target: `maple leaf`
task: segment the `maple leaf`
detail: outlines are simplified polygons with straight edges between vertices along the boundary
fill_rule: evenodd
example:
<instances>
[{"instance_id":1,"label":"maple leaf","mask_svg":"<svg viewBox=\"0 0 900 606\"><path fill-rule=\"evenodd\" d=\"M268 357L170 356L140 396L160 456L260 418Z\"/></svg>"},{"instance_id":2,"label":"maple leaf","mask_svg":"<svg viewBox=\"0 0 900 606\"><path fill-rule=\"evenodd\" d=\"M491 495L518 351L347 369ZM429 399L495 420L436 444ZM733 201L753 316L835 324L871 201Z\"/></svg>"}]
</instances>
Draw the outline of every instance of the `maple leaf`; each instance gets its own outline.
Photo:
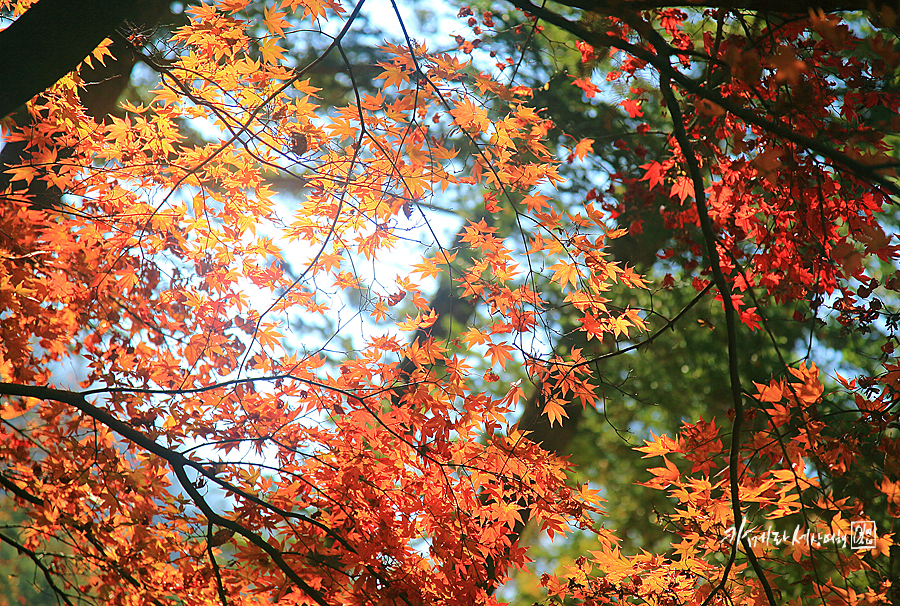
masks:
<instances>
[{"instance_id":1,"label":"maple leaf","mask_svg":"<svg viewBox=\"0 0 900 606\"><path fill-rule=\"evenodd\" d=\"M249 5L252 0L218 0L217 4L224 10L231 12L237 12L244 9Z\"/></svg>"},{"instance_id":2,"label":"maple leaf","mask_svg":"<svg viewBox=\"0 0 900 606\"><path fill-rule=\"evenodd\" d=\"M501 403L508 407L514 407L524 395L524 391L521 386L521 380L512 383L509 390L506 395L502 398Z\"/></svg>"},{"instance_id":3,"label":"maple leaf","mask_svg":"<svg viewBox=\"0 0 900 606\"><path fill-rule=\"evenodd\" d=\"M582 63L589 63L595 57L594 48L590 45L583 41L579 40L576 42L576 46L581 54L581 59Z\"/></svg>"},{"instance_id":4,"label":"maple leaf","mask_svg":"<svg viewBox=\"0 0 900 606\"><path fill-rule=\"evenodd\" d=\"M595 97L597 93L601 92L601 89L591 82L590 79L583 78L579 78L574 80L572 84L582 89L585 93L586 97L590 99Z\"/></svg>"},{"instance_id":5,"label":"maple leaf","mask_svg":"<svg viewBox=\"0 0 900 606\"><path fill-rule=\"evenodd\" d=\"M589 138L584 138L579 141L576 145L573 153L579 160L583 159L589 153L593 153L593 146L594 140Z\"/></svg>"},{"instance_id":6,"label":"maple leaf","mask_svg":"<svg viewBox=\"0 0 900 606\"><path fill-rule=\"evenodd\" d=\"M568 418L568 414L565 410L565 403L561 400L554 398L545 401L542 413L547 415L552 427L556 422L562 424L562 418Z\"/></svg>"},{"instance_id":7,"label":"maple leaf","mask_svg":"<svg viewBox=\"0 0 900 606\"><path fill-rule=\"evenodd\" d=\"M641 168L647 169L644 175L640 180L648 180L650 183L650 188L651 190L664 182L666 171L660 163L656 162L652 162L647 164L642 165Z\"/></svg>"},{"instance_id":8,"label":"maple leaf","mask_svg":"<svg viewBox=\"0 0 900 606\"><path fill-rule=\"evenodd\" d=\"M647 470L656 477L646 485L655 485L663 487L670 486L679 482L681 475L676 466L664 456L665 467L650 468Z\"/></svg>"},{"instance_id":9,"label":"maple leaf","mask_svg":"<svg viewBox=\"0 0 900 606\"><path fill-rule=\"evenodd\" d=\"M450 112L457 124L474 133L483 132L487 131L490 122L484 109L477 106L471 101L466 99L451 110Z\"/></svg>"},{"instance_id":10,"label":"maple leaf","mask_svg":"<svg viewBox=\"0 0 900 606\"><path fill-rule=\"evenodd\" d=\"M793 49L786 45L780 45L773 54L769 55L767 59L770 66L776 69L775 82L786 82L790 84L796 84L800 81L801 75L806 70L806 64L802 61L798 60Z\"/></svg>"},{"instance_id":11,"label":"maple leaf","mask_svg":"<svg viewBox=\"0 0 900 606\"><path fill-rule=\"evenodd\" d=\"M529 213L540 212L545 206L549 208L549 197L541 194L530 194L523 198L522 202L526 207Z\"/></svg>"},{"instance_id":12,"label":"maple leaf","mask_svg":"<svg viewBox=\"0 0 900 606\"><path fill-rule=\"evenodd\" d=\"M887 247L892 240L892 236L886 234L882 228L878 226L874 226L863 223L860 227L860 233L855 237L858 241L864 244L866 253L876 252Z\"/></svg>"},{"instance_id":13,"label":"maple leaf","mask_svg":"<svg viewBox=\"0 0 900 606\"><path fill-rule=\"evenodd\" d=\"M784 386L782 382L773 380L769 385L764 385L754 382L759 394L756 398L761 402L777 402L782 399Z\"/></svg>"},{"instance_id":14,"label":"maple leaf","mask_svg":"<svg viewBox=\"0 0 900 606\"><path fill-rule=\"evenodd\" d=\"M512 359L511 351L511 347L502 343L495 343L491 342L488 346L488 352L491 358L491 366L499 364L501 368L505 368L506 362Z\"/></svg>"},{"instance_id":15,"label":"maple leaf","mask_svg":"<svg viewBox=\"0 0 900 606\"><path fill-rule=\"evenodd\" d=\"M460 336L460 340L470 348L476 345L480 345L491 341L489 334L482 331L475 327L471 327L464 334Z\"/></svg>"},{"instance_id":16,"label":"maple leaf","mask_svg":"<svg viewBox=\"0 0 900 606\"><path fill-rule=\"evenodd\" d=\"M558 282L563 289L567 284L571 284L573 287L577 286L578 280L582 275L581 271L575 264L561 260L548 268L555 271L551 281Z\"/></svg>"},{"instance_id":17,"label":"maple leaf","mask_svg":"<svg viewBox=\"0 0 900 606\"><path fill-rule=\"evenodd\" d=\"M888 556L890 553L890 548L895 544L893 538L886 535L875 538L875 546L871 553L875 556Z\"/></svg>"},{"instance_id":18,"label":"maple leaf","mask_svg":"<svg viewBox=\"0 0 900 606\"><path fill-rule=\"evenodd\" d=\"M783 165L780 159L784 152L784 150L778 147L772 147L759 155L750 163L757 168L762 176L770 183L774 184L777 179L777 171Z\"/></svg>"},{"instance_id":19,"label":"maple leaf","mask_svg":"<svg viewBox=\"0 0 900 606\"><path fill-rule=\"evenodd\" d=\"M815 363L808 364L804 361L799 368L787 368L792 375L801 380L800 384L792 383L791 388L791 393L795 394L801 403L808 406L817 402L824 392L824 388L819 379L820 372Z\"/></svg>"},{"instance_id":20,"label":"maple leaf","mask_svg":"<svg viewBox=\"0 0 900 606\"><path fill-rule=\"evenodd\" d=\"M91 52L91 56L84 59L89 66L93 66L90 61L91 57L96 59L104 66L106 66L105 59L107 57L114 58L112 53L108 48L114 43L110 38L106 38Z\"/></svg>"},{"instance_id":21,"label":"maple leaf","mask_svg":"<svg viewBox=\"0 0 900 606\"><path fill-rule=\"evenodd\" d=\"M752 331L754 331L758 329L762 320L761 316L756 313L757 307L753 307L740 311L740 321Z\"/></svg>"},{"instance_id":22,"label":"maple leaf","mask_svg":"<svg viewBox=\"0 0 900 606\"><path fill-rule=\"evenodd\" d=\"M674 440L665 435L657 436L651 432L651 440L644 440L645 446L639 447L635 447L636 450L646 453L642 458L646 458L658 456L663 456L675 452L680 452L677 440Z\"/></svg>"},{"instance_id":23,"label":"maple leaf","mask_svg":"<svg viewBox=\"0 0 900 606\"><path fill-rule=\"evenodd\" d=\"M642 100L638 99L624 99L618 104L626 110L630 117L635 118L643 116L643 111L641 107Z\"/></svg>"},{"instance_id":24,"label":"maple leaf","mask_svg":"<svg viewBox=\"0 0 900 606\"><path fill-rule=\"evenodd\" d=\"M609 322L615 336L618 337L621 335L628 336L628 328L632 324L626 316L622 315L623 316L615 316L610 318Z\"/></svg>"},{"instance_id":25,"label":"maple leaf","mask_svg":"<svg viewBox=\"0 0 900 606\"><path fill-rule=\"evenodd\" d=\"M263 21L268 31L277 37L284 37L284 28L289 26L289 23L283 18L288 14L284 11L279 11L273 7L266 6L264 10L264 19Z\"/></svg>"},{"instance_id":26,"label":"maple leaf","mask_svg":"<svg viewBox=\"0 0 900 606\"><path fill-rule=\"evenodd\" d=\"M260 44L260 52L265 63L272 64L277 64L284 60L285 49L277 44L277 38L264 38Z\"/></svg>"},{"instance_id":27,"label":"maple leaf","mask_svg":"<svg viewBox=\"0 0 900 606\"><path fill-rule=\"evenodd\" d=\"M770 407L766 409L766 410L775 428L776 427L780 427L789 423L793 417L792 413L789 407L779 403L775 403Z\"/></svg>"},{"instance_id":28,"label":"maple leaf","mask_svg":"<svg viewBox=\"0 0 900 606\"><path fill-rule=\"evenodd\" d=\"M34 166L22 165L24 166L17 166L9 169L4 172L10 176L7 178L11 181L25 181L26 185L30 185L32 180L41 174Z\"/></svg>"},{"instance_id":29,"label":"maple leaf","mask_svg":"<svg viewBox=\"0 0 900 606\"><path fill-rule=\"evenodd\" d=\"M413 331L427 328L434 324L438 316L433 311L424 315L420 313L414 318L406 314L406 320L402 322L397 322L397 326L400 330L409 331Z\"/></svg>"},{"instance_id":30,"label":"maple leaf","mask_svg":"<svg viewBox=\"0 0 900 606\"><path fill-rule=\"evenodd\" d=\"M683 205L688 197L693 197L694 193L694 185L692 179L686 176L680 176L672 186L671 190L669 195L678 198Z\"/></svg>"},{"instance_id":31,"label":"maple leaf","mask_svg":"<svg viewBox=\"0 0 900 606\"><path fill-rule=\"evenodd\" d=\"M376 322L381 322L385 320L387 316L388 310L388 304L384 300L380 300L375 303L374 307L370 313Z\"/></svg>"},{"instance_id":32,"label":"maple leaf","mask_svg":"<svg viewBox=\"0 0 900 606\"><path fill-rule=\"evenodd\" d=\"M395 86L399 88L409 82L409 75L401 65L380 63L378 65L384 69L384 71L373 79L385 79L385 87Z\"/></svg>"}]
</instances>

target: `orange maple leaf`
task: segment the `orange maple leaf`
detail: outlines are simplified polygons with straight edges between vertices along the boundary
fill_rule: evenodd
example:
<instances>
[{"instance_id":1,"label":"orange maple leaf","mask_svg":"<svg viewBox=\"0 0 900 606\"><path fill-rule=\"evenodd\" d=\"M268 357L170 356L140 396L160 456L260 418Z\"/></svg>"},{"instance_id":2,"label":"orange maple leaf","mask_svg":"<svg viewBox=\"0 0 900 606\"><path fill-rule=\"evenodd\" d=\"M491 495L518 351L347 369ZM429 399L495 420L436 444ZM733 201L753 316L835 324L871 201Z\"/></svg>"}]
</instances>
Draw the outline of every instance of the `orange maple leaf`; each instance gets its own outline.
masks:
<instances>
[{"instance_id":1,"label":"orange maple leaf","mask_svg":"<svg viewBox=\"0 0 900 606\"><path fill-rule=\"evenodd\" d=\"M565 405L563 401L557 398L553 398L546 401L543 408L543 414L547 414L551 427L557 422L562 424L562 418L568 418L568 415L565 409Z\"/></svg>"},{"instance_id":2,"label":"orange maple leaf","mask_svg":"<svg viewBox=\"0 0 900 606\"><path fill-rule=\"evenodd\" d=\"M594 140L589 138L584 138L579 141L576 145L573 152L576 158L580 160L584 158L587 154L593 152L593 146Z\"/></svg>"},{"instance_id":3,"label":"orange maple leaf","mask_svg":"<svg viewBox=\"0 0 900 606\"><path fill-rule=\"evenodd\" d=\"M502 343L491 343L488 347L488 352L491 358L491 366L495 365L499 363L501 368L504 368L507 361L512 359L511 351L511 347Z\"/></svg>"}]
</instances>

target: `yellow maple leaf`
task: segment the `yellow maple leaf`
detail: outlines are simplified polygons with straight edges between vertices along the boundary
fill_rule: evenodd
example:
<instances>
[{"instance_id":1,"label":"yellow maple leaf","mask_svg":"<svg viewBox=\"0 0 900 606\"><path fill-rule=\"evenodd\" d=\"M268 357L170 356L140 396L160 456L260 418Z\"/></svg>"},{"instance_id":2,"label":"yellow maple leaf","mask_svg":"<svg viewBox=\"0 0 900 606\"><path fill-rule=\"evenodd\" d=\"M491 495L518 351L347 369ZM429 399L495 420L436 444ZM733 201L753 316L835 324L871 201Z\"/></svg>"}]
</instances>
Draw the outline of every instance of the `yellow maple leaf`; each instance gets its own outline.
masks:
<instances>
[{"instance_id":1,"label":"yellow maple leaf","mask_svg":"<svg viewBox=\"0 0 900 606\"><path fill-rule=\"evenodd\" d=\"M578 278L582 275L578 268L574 264L563 261L560 261L548 268L554 270L552 281L559 283L561 287L565 288L566 284L570 283L573 287L577 285Z\"/></svg>"},{"instance_id":2,"label":"yellow maple leaf","mask_svg":"<svg viewBox=\"0 0 900 606\"><path fill-rule=\"evenodd\" d=\"M267 6L264 12L264 23L268 31L278 37L284 37L284 27L289 26L289 23L285 20L283 18L287 13L283 11L279 11L272 7L271 8Z\"/></svg>"},{"instance_id":3,"label":"yellow maple leaf","mask_svg":"<svg viewBox=\"0 0 900 606\"><path fill-rule=\"evenodd\" d=\"M275 65L279 63L284 58L285 49L279 46L275 38L267 38L260 43L260 50L264 62Z\"/></svg>"},{"instance_id":4,"label":"yellow maple leaf","mask_svg":"<svg viewBox=\"0 0 900 606\"><path fill-rule=\"evenodd\" d=\"M664 434L660 436L657 436L651 432L652 440L644 440L645 445L634 449L646 453L641 458L649 458L657 456L664 456L669 453L678 451L679 447L678 442Z\"/></svg>"}]
</instances>

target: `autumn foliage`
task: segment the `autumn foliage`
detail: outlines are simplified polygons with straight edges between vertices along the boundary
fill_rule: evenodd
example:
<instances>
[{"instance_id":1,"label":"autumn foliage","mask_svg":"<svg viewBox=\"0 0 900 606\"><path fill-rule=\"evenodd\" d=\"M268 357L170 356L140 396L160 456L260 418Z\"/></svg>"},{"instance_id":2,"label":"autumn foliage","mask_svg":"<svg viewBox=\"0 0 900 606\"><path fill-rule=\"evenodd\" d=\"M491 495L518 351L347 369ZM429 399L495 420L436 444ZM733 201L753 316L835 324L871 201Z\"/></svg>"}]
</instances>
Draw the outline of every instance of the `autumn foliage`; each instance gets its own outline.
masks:
<instances>
[{"instance_id":1,"label":"autumn foliage","mask_svg":"<svg viewBox=\"0 0 900 606\"><path fill-rule=\"evenodd\" d=\"M96 120L80 101L89 67L117 60L104 42L77 69L3 121L3 141L26 144L0 200L0 487L19 520L0 527L0 540L34 563L36 572L64 604L490 604L502 601L496 589L531 561L521 534L526 519L551 538L577 529L593 534L596 546L562 570L538 570L547 602L681 604L879 604L896 598L895 518L900 514L897 336L897 273L895 143L900 97L891 86L900 62L887 6L864 15L803 11L770 21L735 10L640 7L575 19L526 3L522 41L552 25L584 70L560 85L583 90L587 104L615 84L627 93L615 102L638 135L648 135L651 116L667 125L659 155L634 143L641 171L609 173L601 192L567 189L567 167L592 159L596 141L559 131L530 88L509 77L516 58L491 69L483 39L503 33L499 15L462 8L459 22L482 36L457 36L455 52L440 51L447 41L383 43L374 82L362 82L343 45L363 6L337 2L220 0L188 6L188 23L153 45L136 31L124 32L131 50L159 79L143 102L121 102L121 112ZM633 292L665 298L677 279L722 314L730 381L725 415L689 419L673 435L649 436L641 448L652 477L643 488L667 493L673 506L659 520L675 537L666 553L624 553L614 531L603 528L600 487L571 481L567 459L548 453L516 419L526 402L538 407L553 429L565 424L571 407L598 407L604 358L637 354L677 323L631 303ZM790 343L764 383L741 378L742 335L778 331L769 320L787 310L791 321L880 337L877 364L845 373L820 371L815 349L798 363ZM649 208L670 236L646 276L610 254L616 240L641 234ZM338 57L351 84L350 103L326 107L310 75L326 57ZM831 537L827 545L759 539L760 527L773 523ZM481 210L447 232L432 209L453 206L463 197L478 199ZM457 306L473 310L463 327L440 311L432 293L446 282ZM317 59L298 63L290 49L298 35L316 36ZM32 3L4 1L0 6L15 19ZM37 203L35 185L58 194L54 204ZM838 539L853 535L867 546L854 550Z\"/></svg>"}]
</instances>

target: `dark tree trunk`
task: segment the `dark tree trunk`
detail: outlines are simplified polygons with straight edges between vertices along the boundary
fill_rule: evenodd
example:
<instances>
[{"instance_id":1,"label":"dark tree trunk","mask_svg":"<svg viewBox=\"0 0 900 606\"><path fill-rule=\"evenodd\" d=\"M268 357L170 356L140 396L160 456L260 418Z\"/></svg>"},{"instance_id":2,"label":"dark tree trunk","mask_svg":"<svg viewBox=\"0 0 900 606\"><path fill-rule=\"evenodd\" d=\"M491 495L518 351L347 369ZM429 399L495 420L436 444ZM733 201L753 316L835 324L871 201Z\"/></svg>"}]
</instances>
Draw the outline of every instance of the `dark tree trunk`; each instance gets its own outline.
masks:
<instances>
[{"instance_id":1,"label":"dark tree trunk","mask_svg":"<svg viewBox=\"0 0 900 606\"><path fill-rule=\"evenodd\" d=\"M133 17L144 0L41 0L0 33L0 117L5 117L29 100L49 87L72 70L106 38L112 36L123 21Z\"/></svg>"},{"instance_id":2,"label":"dark tree trunk","mask_svg":"<svg viewBox=\"0 0 900 606\"><path fill-rule=\"evenodd\" d=\"M105 58L105 62L94 61L92 68L84 67L80 73L86 85L78 92L87 113L97 121L103 121L109 115L115 113L118 102L129 81L136 57L128 43L120 36L114 35L115 25L108 34L114 39L109 49L113 56ZM63 192L40 179L35 179L29 184L19 180L13 187L12 194L28 199L34 208L48 209L57 208ZM138 27L154 28L160 21L167 22L171 17L169 6L170 0L143 0L135 3L133 11L128 17ZM7 168L25 162L28 156L28 141L6 142L0 151L0 193L10 186L10 175L4 172ZM23 66L12 68L0 59L0 86L4 86L13 71L25 71ZM9 43L5 36L9 30L0 32L0 48ZM57 0L41 0L41 4L69 4L68 0L62 3ZM35 9L31 9L10 27L10 29L18 24ZM31 118L22 114L20 125L25 125ZM0 56L19 58L20 52ZM23 93L29 95L25 101L42 91ZM98 5L103 3L97 2L85 2L85 4ZM73 67L78 64L79 59L73 63ZM5 93L0 88L0 97Z\"/></svg>"}]
</instances>

